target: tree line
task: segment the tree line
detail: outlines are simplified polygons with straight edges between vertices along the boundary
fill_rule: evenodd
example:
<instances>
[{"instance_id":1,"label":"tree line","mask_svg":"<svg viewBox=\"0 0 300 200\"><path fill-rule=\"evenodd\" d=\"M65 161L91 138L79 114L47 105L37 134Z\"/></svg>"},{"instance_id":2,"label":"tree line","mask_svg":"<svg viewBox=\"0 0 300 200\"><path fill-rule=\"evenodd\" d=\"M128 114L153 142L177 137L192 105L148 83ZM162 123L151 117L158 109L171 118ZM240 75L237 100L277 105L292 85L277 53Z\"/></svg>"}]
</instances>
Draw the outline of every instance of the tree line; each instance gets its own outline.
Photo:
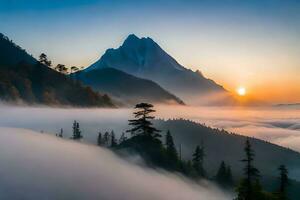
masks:
<instances>
[{"instance_id":1,"label":"tree line","mask_svg":"<svg viewBox=\"0 0 300 200\"><path fill-rule=\"evenodd\" d=\"M52 61L48 59L47 55L45 53L41 53L43 54L40 54L39 58L39 62L44 65L57 71L63 74L71 74L77 72L82 69L84 68L82 67L77 67L75 66L67 67L63 64L57 64L57 65L53 67L52 65Z\"/></svg>"},{"instance_id":2,"label":"tree line","mask_svg":"<svg viewBox=\"0 0 300 200\"><path fill-rule=\"evenodd\" d=\"M231 190L234 189L236 196L233 200L288 200L287 190L289 185L288 171L285 165L278 166L279 176L279 186L277 190L273 192L268 192L264 190L260 182L261 175L259 170L254 166L255 153L248 137L246 140L244 150L245 156L241 161L244 165L243 171L244 177L236 184L234 180L230 165L222 161L214 177L209 177L204 166L206 154L203 143L195 148L190 160L183 160L175 145L171 132L167 131L162 140L162 135L160 130L156 129L151 121L155 117L151 115L155 112L153 105L146 103L140 103L135 106L134 119L129 120L129 124L132 128L121 134L120 138L116 139L114 131L102 133L98 132L97 145L109 148L118 153L124 150L131 152L136 152L140 154L151 167L156 167L163 168L170 171L176 171L184 175L197 181L203 179L208 179L213 181L223 188ZM83 137L78 121L73 121L73 134L71 138L75 140L79 140ZM57 137L63 137L63 130L61 130ZM129 138L125 133L130 133Z\"/></svg>"}]
</instances>

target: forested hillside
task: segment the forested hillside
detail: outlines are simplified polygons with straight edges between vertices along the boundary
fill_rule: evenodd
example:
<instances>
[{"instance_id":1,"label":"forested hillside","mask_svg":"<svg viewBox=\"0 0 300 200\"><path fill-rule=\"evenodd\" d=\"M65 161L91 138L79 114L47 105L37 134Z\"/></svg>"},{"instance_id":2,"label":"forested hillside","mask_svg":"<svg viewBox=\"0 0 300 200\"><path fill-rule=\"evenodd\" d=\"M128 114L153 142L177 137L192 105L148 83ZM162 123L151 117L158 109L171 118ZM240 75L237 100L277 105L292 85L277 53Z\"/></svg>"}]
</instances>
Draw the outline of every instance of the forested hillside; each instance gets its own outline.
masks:
<instances>
[{"instance_id":1,"label":"forested hillside","mask_svg":"<svg viewBox=\"0 0 300 200\"><path fill-rule=\"evenodd\" d=\"M110 107L114 106L111 100L107 95L103 95L97 92L94 92L91 88L82 86L80 83L69 78L67 76L52 69L47 66L47 62L41 62L36 60L22 49L6 37L1 34L0 37L0 100L10 103L29 104L39 104L57 106L62 106L60 105L86 107L93 106ZM44 57L44 61L46 61L46 57Z\"/></svg>"}]
</instances>

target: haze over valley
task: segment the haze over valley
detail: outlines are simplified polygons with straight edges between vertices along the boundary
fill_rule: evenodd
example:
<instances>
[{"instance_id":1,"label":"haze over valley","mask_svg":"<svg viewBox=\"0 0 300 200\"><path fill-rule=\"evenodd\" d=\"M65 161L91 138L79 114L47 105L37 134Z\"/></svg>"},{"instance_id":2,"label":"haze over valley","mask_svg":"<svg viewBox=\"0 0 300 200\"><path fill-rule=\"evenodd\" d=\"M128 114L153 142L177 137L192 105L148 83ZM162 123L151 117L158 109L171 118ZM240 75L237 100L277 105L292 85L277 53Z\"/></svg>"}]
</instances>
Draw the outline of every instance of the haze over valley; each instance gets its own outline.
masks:
<instances>
[{"instance_id":1,"label":"haze over valley","mask_svg":"<svg viewBox=\"0 0 300 200\"><path fill-rule=\"evenodd\" d=\"M47 200L51 199L76 200L278 200L300 200L300 194L300 47L300 2L293 0L245 0L241 1L223 0L182 1L178 0L125 1L114 0L0 0L0 200Z\"/></svg>"}]
</instances>

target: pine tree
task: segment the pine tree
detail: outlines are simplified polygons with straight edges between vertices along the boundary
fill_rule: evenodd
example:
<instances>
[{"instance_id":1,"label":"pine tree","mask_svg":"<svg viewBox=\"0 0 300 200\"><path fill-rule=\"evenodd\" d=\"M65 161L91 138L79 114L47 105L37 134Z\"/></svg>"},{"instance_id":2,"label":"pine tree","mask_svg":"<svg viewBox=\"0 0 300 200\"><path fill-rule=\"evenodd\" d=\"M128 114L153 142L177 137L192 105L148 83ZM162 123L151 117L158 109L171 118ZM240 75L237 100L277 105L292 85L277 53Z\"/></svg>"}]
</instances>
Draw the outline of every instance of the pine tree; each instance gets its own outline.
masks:
<instances>
[{"instance_id":1,"label":"pine tree","mask_svg":"<svg viewBox=\"0 0 300 200\"><path fill-rule=\"evenodd\" d=\"M227 182L227 170L226 165L224 161L222 161L219 168L217 173L216 178L217 183L221 185L222 186L226 186Z\"/></svg>"},{"instance_id":2,"label":"pine tree","mask_svg":"<svg viewBox=\"0 0 300 200\"><path fill-rule=\"evenodd\" d=\"M280 178L279 176L280 182L280 186L278 192L276 196L277 196L279 200L287 200L288 198L286 192L287 192L287 188L289 183L288 172L287 167L286 169L285 165L281 165L278 169L280 173Z\"/></svg>"},{"instance_id":3,"label":"pine tree","mask_svg":"<svg viewBox=\"0 0 300 200\"><path fill-rule=\"evenodd\" d=\"M100 131L98 134L97 140L97 144L98 146L102 146L103 144L102 134Z\"/></svg>"},{"instance_id":4,"label":"pine tree","mask_svg":"<svg viewBox=\"0 0 300 200\"><path fill-rule=\"evenodd\" d=\"M173 138L170 132L171 131L167 131L167 133L165 137L166 155L167 155L169 168L174 170L178 169L179 165L178 166L179 162L178 155L173 139Z\"/></svg>"},{"instance_id":5,"label":"pine tree","mask_svg":"<svg viewBox=\"0 0 300 200\"><path fill-rule=\"evenodd\" d=\"M109 146L110 139L110 135L109 132L106 131L104 134L103 139L103 143L102 144L107 147Z\"/></svg>"},{"instance_id":6,"label":"pine tree","mask_svg":"<svg viewBox=\"0 0 300 200\"><path fill-rule=\"evenodd\" d=\"M193 155L192 164L193 162L193 167L198 174L201 178L205 177L205 171L203 166L204 160L205 155L203 146L201 147L198 145L195 150L195 151Z\"/></svg>"},{"instance_id":7,"label":"pine tree","mask_svg":"<svg viewBox=\"0 0 300 200\"><path fill-rule=\"evenodd\" d=\"M81 139L83 137L81 133L80 127L78 122L75 120L73 123L73 135L72 139L77 140Z\"/></svg>"},{"instance_id":8,"label":"pine tree","mask_svg":"<svg viewBox=\"0 0 300 200\"><path fill-rule=\"evenodd\" d=\"M259 198L257 196L261 194L262 193L259 181L260 173L259 175L259 170L253 166L253 163L255 155L254 151L252 149L249 139L247 138L245 145L244 152L245 150L246 157L242 160L240 160L246 164L246 165L244 169L244 173L245 177L241 182L237 189L238 196L237 199L240 200L255 200Z\"/></svg>"},{"instance_id":9,"label":"pine tree","mask_svg":"<svg viewBox=\"0 0 300 200\"><path fill-rule=\"evenodd\" d=\"M133 136L140 135L145 136L149 136L153 138L161 137L160 133L159 135L160 130L158 130L155 128L150 120L154 119L156 117L149 115L154 112L156 112L155 111L152 104L145 103L141 103L134 106L136 107L134 108L139 110L135 112L134 111L135 119L131 120L129 120L129 125L133 126L133 128L129 130L125 131L128 132L130 132Z\"/></svg>"},{"instance_id":10,"label":"pine tree","mask_svg":"<svg viewBox=\"0 0 300 200\"><path fill-rule=\"evenodd\" d=\"M168 156L171 160L178 161L178 154L176 149L175 146L172 135L171 134L169 130L168 129L165 139L166 151Z\"/></svg>"},{"instance_id":11,"label":"pine tree","mask_svg":"<svg viewBox=\"0 0 300 200\"><path fill-rule=\"evenodd\" d=\"M111 147L113 148L117 146L117 142L115 136L114 131L111 131L110 138L111 139L110 146Z\"/></svg>"}]
</instances>

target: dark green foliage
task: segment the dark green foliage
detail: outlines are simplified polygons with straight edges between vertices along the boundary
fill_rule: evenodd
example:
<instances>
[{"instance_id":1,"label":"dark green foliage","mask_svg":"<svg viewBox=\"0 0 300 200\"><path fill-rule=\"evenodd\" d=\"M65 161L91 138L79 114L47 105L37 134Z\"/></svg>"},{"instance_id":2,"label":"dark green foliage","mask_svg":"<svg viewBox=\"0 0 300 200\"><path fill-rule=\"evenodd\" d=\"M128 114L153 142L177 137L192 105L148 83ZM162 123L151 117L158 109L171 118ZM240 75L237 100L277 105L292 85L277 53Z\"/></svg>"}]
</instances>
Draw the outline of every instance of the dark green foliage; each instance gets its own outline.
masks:
<instances>
[{"instance_id":1,"label":"dark green foliage","mask_svg":"<svg viewBox=\"0 0 300 200\"><path fill-rule=\"evenodd\" d=\"M242 160L241 161L245 163L246 163L246 165L244 169L244 173L246 176L247 182L249 182L249 183L253 180L255 180L260 177L258 169L254 167L252 163L253 163L255 154L251 146L249 139L247 138L245 146L244 151L246 155L246 157Z\"/></svg>"},{"instance_id":2,"label":"dark green foliage","mask_svg":"<svg viewBox=\"0 0 300 200\"><path fill-rule=\"evenodd\" d=\"M201 141L205 141L205 151L210 154L205 159L205 169L208 177L214 177L222 160L226 161L226 164L231 166L231 169L234 176L234 180L238 180L244 176L242 170L244 166L243 162L239 162L244 156L243 148L245 143L246 137L241 135L235 134L219 129L209 127L205 125L188 120L180 119L175 119L171 120L153 120L155 127L163 131L171 130L174 141L182 146L182 160L191 160L194 149ZM260 171L263 176L261 179L262 184L270 191L277 189L277 185L273 184L269 184L269 182L276 183L275 177L278 175L276 167L284 163L286 167L291 169L295 166L300 166L300 154L292 150L261 140L253 138L248 138L252 146L258 154L255 157L255 165ZM295 196L300 200L300 193L294 192ZM294 191L293 188L297 186L293 184L289 188L289 190Z\"/></svg>"},{"instance_id":3,"label":"dark green foliage","mask_svg":"<svg viewBox=\"0 0 300 200\"><path fill-rule=\"evenodd\" d=\"M263 196L263 192L259 181L260 174L258 169L254 167L253 163L255 155L255 154L251 146L249 139L247 138L244 149L245 155L245 159L241 160L244 164L245 162L244 172L245 178L243 178L241 182L237 188L237 200L255 200L261 199L263 198L259 196Z\"/></svg>"},{"instance_id":4,"label":"dark green foliage","mask_svg":"<svg viewBox=\"0 0 300 200\"><path fill-rule=\"evenodd\" d=\"M288 200L287 193L287 189L289 184L288 171L286 167L284 166L286 165L281 165L278 169L280 173L280 177L279 178L280 182L280 186L278 190L275 194L275 195L278 199L279 200Z\"/></svg>"},{"instance_id":5,"label":"dark green foliage","mask_svg":"<svg viewBox=\"0 0 300 200\"><path fill-rule=\"evenodd\" d=\"M192 163L193 167L197 173L200 178L204 178L206 174L204 168L204 158L205 156L203 144L201 147L198 145L195 150L194 154L193 155Z\"/></svg>"},{"instance_id":6,"label":"dark green foliage","mask_svg":"<svg viewBox=\"0 0 300 200\"><path fill-rule=\"evenodd\" d=\"M98 134L97 140L97 144L98 146L102 146L103 144L102 134L100 131Z\"/></svg>"},{"instance_id":7,"label":"dark green foliage","mask_svg":"<svg viewBox=\"0 0 300 200\"><path fill-rule=\"evenodd\" d=\"M111 131L110 140L111 138L110 147L113 148L117 146L117 142L115 136L114 131Z\"/></svg>"},{"instance_id":8,"label":"dark green foliage","mask_svg":"<svg viewBox=\"0 0 300 200\"><path fill-rule=\"evenodd\" d=\"M74 121L73 124L73 134L72 139L77 140L81 139L82 138L83 138L80 128L79 123L76 121Z\"/></svg>"},{"instance_id":9,"label":"dark green foliage","mask_svg":"<svg viewBox=\"0 0 300 200\"><path fill-rule=\"evenodd\" d=\"M13 43L6 37L0 34L0 100L12 102L31 104L44 104L57 106L64 105L78 106L82 107L95 106L113 107L114 106L110 98L106 95L101 95L95 92L90 88L82 86L78 81L74 81L50 68L51 62L44 53L40 55L39 61L35 60L32 56L28 55L25 50L22 49Z\"/></svg>"},{"instance_id":10,"label":"dark green foliage","mask_svg":"<svg viewBox=\"0 0 300 200\"><path fill-rule=\"evenodd\" d=\"M159 139L152 137L149 135L135 135L121 143L122 144L118 145L118 149L126 150L130 153L137 153L144 159L148 166L153 167L159 167L169 169L168 164L168 160L162 143Z\"/></svg>"},{"instance_id":11,"label":"dark green foliage","mask_svg":"<svg viewBox=\"0 0 300 200\"><path fill-rule=\"evenodd\" d=\"M38 63L31 65L24 63L8 67L4 66L0 67L0 99L6 101L15 102L20 101L28 104L32 104L63 105L68 105L84 107L91 106L97 106L112 107L113 103L107 95L100 95L87 87L83 87L80 83L69 79L65 76L45 66Z\"/></svg>"},{"instance_id":12,"label":"dark green foliage","mask_svg":"<svg viewBox=\"0 0 300 200\"><path fill-rule=\"evenodd\" d=\"M134 108L139 110L135 112L134 111L135 119L131 120L129 120L129 125L133 126L134 127L126 132L130 132L133 136L142 135L151 137L156 138L161 137L160 133L159 135L160 130L158 130L154 127L151 125L153 125L151 121L150 120L154 119L154 116L151 116L150 114L155 112L155 111L152 104L145 103L141 103L134 106L136 107Z\"/></svg>"},{"instance_id":13,"label":"dark green foliage","mask_svg":"<svg viewBox=\"0 0 300 200\"><path fill-rule=\"evenodd\" d=\"M140 103L135 106L135 109L139 109L134 112L135 119L129 121L129 125L133 126L133 128L126 131L131 133L131 138L124 141L118 146L118 149L126 149L131 152L131 151L140 154L145 160L149 165L155 167L155 166L162 167L166 168L168 161L165 150L162 143L158 138L162 136L158 133L161 132L152 126L152 122L150 120L154 119L154 116L149 115L154 112L153 105L146 103Z\"/></svg>"},{"instance_id":14,"label":"dark green foliage","mask_svg":"<svg viewBox=\"0 0 300 200\"><path fill-rule=\"evenodd\" d=\"M227 166L224 161L222 161L219 168L215 178L216 182L222 187L227 188L229 188L233 186L233 179L231 170L230 166Z\"/></svg>"},{"instance_id":15,"label":"dark green foliage","mask_svg":"<svg viewBox=\"0 0 300 200\"><path fill-rule=\"evenodd\" d=\"M171 131L167 131L167 133L165 137L165 142L166 154L168 158L169 162L170 160L170 166L171 164L173 169L178 167L178 154L174 143L173 138L170 132Z\"/></svg>"},{"instance_id":16,"label":"dark green foliage","mask_svg":"<svg viewBox=\"0 0 300 200\"><path fill-rule=\"evenodd\" d=\"M111 131L110 133L106 131L102 136L102 133L100 132L98 133L97 142L98 146L106 147L109 148L113 148L117 147L118 143L117 139L116 139L114 131Z\"/></svg>"},{"instance_id":17,"label":"dark green foliage","mask_svg":"<svg viewBox=\"0 0 300 200\"><path fill-rule=\"evenodd\" d=\"M106 131L103 136L103 139L102 144L107 147L109 146L110 139L110 135L109 132Z\"/></svg>"}]
</instances>

